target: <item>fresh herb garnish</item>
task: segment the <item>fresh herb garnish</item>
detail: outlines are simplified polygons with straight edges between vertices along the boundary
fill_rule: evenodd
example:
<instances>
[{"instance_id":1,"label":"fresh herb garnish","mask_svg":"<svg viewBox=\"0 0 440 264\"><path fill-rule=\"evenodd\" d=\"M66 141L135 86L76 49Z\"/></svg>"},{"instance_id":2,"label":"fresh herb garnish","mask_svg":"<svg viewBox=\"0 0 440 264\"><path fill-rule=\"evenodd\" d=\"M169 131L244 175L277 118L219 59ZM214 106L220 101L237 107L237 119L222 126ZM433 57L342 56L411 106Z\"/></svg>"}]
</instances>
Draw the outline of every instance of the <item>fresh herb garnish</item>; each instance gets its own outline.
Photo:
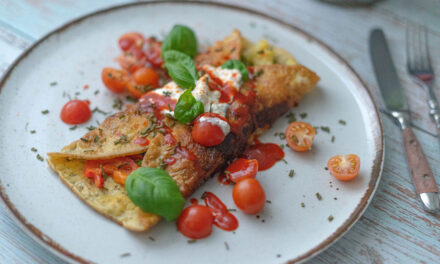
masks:
<instances>
[{"instance_id":1,"label":"fresh herb garnish","mask_svg":"<svg viewBox=\"0 0 440 264\"><path fill-rule=\"evenodd\" d=\"M92 125L91 125L87 127L86 127L89 131L93 131L92 130L96 129L96 127Z\"/></svg>"},{"instance_id":2,"label":"fresh herb garnish","mask_svg":"<svg viewBox=\"0 0 440 264\"><path fill-rule=\"evenodd\" d=\"M289 171L289 177L292 178L293 178L294 174L294 170L293 169Z\"/></svg>"},{"instance_id":3,"label":"fresh herb garnish","mask_svg":"<svg viewBox=\"0 0 440 264\"><path fill-rule=\"evenodd\" d=\"M69 130L74 130L79 126L76 125L71 127L70 126Z\"/></svg>"},{"instance_id":4,"label":"fresh herb garnish","mask_svg":"<svg viewBox=\"0 0 440 264\"><path fill-rule=\"evenodd\" d=\"M337 121L340 123L338 124L345 125L346 125L346 121L342 120Z\"/></svg>"},{"instance_id":5,"label":"fresh herb garnish","mask_svg":"<svg viewBox=\"0 0 440 264\"><path fill-rule=\"evenodd\" d=\"M193 90L189 89L188 89L180 96L176 105L174 109L174 115L177 121L181 123L185 124L189 123L195 119L196 117L204 112L204 107L202 102L196 100L194 96L193 96L191 92Z\"/></svg>"},{"instance_id":6,"label":"fresh herb garnish","mask_svg":"<svg viewBox=\"0 0 440 264\"><path fill-rule=\"evenodd\" d=\"M99 90L95 90L94 95L100 94L99 93L100 91Z\"/></svg>"},{"instance_id":7,"label":"fresh herb garnish","mask_svg":"<svg viewBox=\"0 0 440 264\"><path fill-rule=\"evenodd\" d=\"M147 237L152 241L154 242L155 240L155 238L151 236Z\"/></svg>"},{"instance_id":8,"label":"fresh herb garnish","mask_svg":"<svg viewBox=\"0 0 440 264\"><path fill-rule=\"evenodd\" d=\"M162 216L168 221L175 220L180 214L183 209L185 202L177 184L167 172L158 168L147 168L141 167L131 173L126 179L125 186L128 196L132 202L144 211Z\"/></svg>"},{"instance_id":9,"label":"fresh herb garnish","mask_svg":"<svg viewBox=\"0 0 440 264\"><path fill-rule=\"evenodd\" d=\"M135 97L128 96L127 95L126 100L134 103L138 101L137 100Z\"/></svg>"},{"instance_id":10,"label":"fresh herb garnish","mask_svg":"<svg viewBox=\"0 0 440 264\"><path fill-rule=\"evenodd\" d=\"M292 139L295 143L299 143L299 142L298 138L294 135L292 135Z\"/></svg>"},{"instance_id":11,"label":"fresh herb garnish","mask_svg":"<svg viewBox=\"0 0 440 264\"><path fill-rule=\"evenodd\" d=\"M301 119L302 119L306 118L308 114L304 112L302 113L300 113L300 115Z\"/></svg>"},{"instance_id":12,"label":"fresh herb garnish","mask_svg":"<svg viewBox=\"0 0 440 264\"><path fill-rule=\"evenodd\" d=\"M46 110L41 111L41 113L45 115L49 113L49 110L46 109Z\"/></svg>"},{"instance_id":13,"label":"fresh herb garnish","mask_svg":"<svg viewBox=\"0 0 440 264\"><path fill-rule=\"evenodd\" d=\"M334 220L334 218L331 214L328 218L329 223L330 222Z\"/></svg>"},{"instance_id":14,"label":"fresh herb garnish","mask_svg":"<svg viewBox=\"0 0 440 264\"><path fill-rule=\"evenodd\" d=\"M238 210L233 208L228 208L228 211L231 212L235 212Z\"/></svg>"},{"instance_id":15,"label":"fresh herb garnish","mask_svg":"<svg viewBox=\"0 0 440 264\"><path fill-rule=\"evenodd\" d=\"M172 96L170 95L173 94L169 91L163 91L162 94L166 97Z\"/></svg>"},{"instance_id":16,"label":"fresh herb garnish","mask_svg":"<svg viewBox=\"0 0 440 264\"><path fill-rule=\"evenodd\" d=\"M331 141L333 144L335 140L335 136L332 136Z\"/></svg>"},{"instance_id":17,"label":"fresh herb garnish","mask_svg":"<svg viewBox=\"0 0 440 264\"><path fill-rule=\"evenodd\" d=\"M301 207L305 208L305 203L303 201L301 204Z\"/></svg>"},{"instance_id":18,"label":"fresh herb garnish","mask_svg":"<svg viewBox=\"0 0 440 264\"><path fill-rule=\"evenodd\" d=\"M198 240L194 239L191 239L186 241L188 242L186 243L190 244L194 243Z\"/></svg>"},{"instance_id":19,"label":"fresh herb garnish","mask_svg":"<svg viewBox=\"0 0 440 264\"><path fill-rule=\"evenodd\" d=\"M229 250L230 249L228 243L226 241L224 242L226 250Z\"/></svg>"},{"instance_id":20,"label":"fresh herb garnish","mask_svg":"<svg viewBox=\"0 0 440 264\"><path fill-rule=\"evenodd\" d=\"M43 161L44 161L44 158L39 154L37 154L36 157L38 160Z\"/></svg>"},{"instance_id":21,"label":"fresh herb garnish","mask_svg":"<svg viewBox=\"0 0 440 264\"><path fill-rule=\"evenodd\" d=\"M142 160L139 160L137 163L138 166L140 167L142 164Z\"/></svg>"},{"instance_id":22,"label":"fresh herb garnish","mask_svg":"<svg viewBox=\"0 0 440 264\"><path fill-rule=\"evenodd\" d=\"M32 147L31 150L33 152L37 152L38 150L34 147Z\"/></svg>"},{"instance_id":23,"label":"fresh herb garnish","mask_svg":"<svg viewBox=\"0 0 440 264\"><path fill-rule=\"evenodd\" d=\"M121 163L123 164L119 164L117 167L117 169L121 169L123 167L127 165L129 165L129 163Z\"/></svg>"},{"instance_id":24,"label":"fresh herb garnish","mask_svg":"<svg viewBox=\"0 0 440 264\"><path fill-rule=\"evenodd\" d=\"M116 99L115 97L112 107L115 109L121 110L123 105L123 103L119 97L117 97Z\"/></svg>"},{"instance_id":25,"label":"fresh herb garnish","mask_svg":"<svg viewBox=\"0 0 440 264\"><path fill-rule=\"evenodd\" d=\"M288 117L288 122L291 123L296 121L296 118L295 113L291 112L289 112L286 116L287 119Z\"/></svg>"},{"instance_id":26,"label":"fresh herb garnish","mask_svg":"<svg viewBox=\"0 0 440 264\"><path fill-rule=\"evenodd\" d=\"M197 41L194 32L188 27L181 25L175 25L166 37L162 43L161 48L161 52L163 56L167 51L174 50L181 52L187 55L193 59L197 54Z\"/></svg>"},{"instance_id":27,"label":"fresh herb garnish","mask_svg":"<svg viewBox=\"0 0 440 264\"><path fill-rule=\"evenodd\" d=\"M36 132L36 130L31 130L30 132L31 134L35 134Z\"/></svg>"},{"instance_id":28,"label":"fresh herb garnish","mask_svg":"<svg viewBox=\"0 0 440 264\"><path fill-rule=\"evenodd\" d=\"M128 253L124 253L119 256L123 258L124 257L132 256L131 255L131 253L127 252Z\"/></svg>"},{"instance_id":29,"label":"fresh herb garnish","mask_svg":"<svg viewBox=\"0 0 440 264\"><path fill-rule=\"evenodd\" d=\"M114 141L114 143L115 145L120 144L124 144L129 143L129 141L126 135L125 134L121 134L120 138L118 140Z\"/></svg>"},{"instance_id":30,"label":"fresh herb garnish","mask_svg":"<svg viewBox=\"0 0 440 264\"><path fill-rule=\"evenodd\" d=\"M249 78L248 74L249 75L248 71L246 67L241 61L237 60L227 60L221 67L221 68L226 69L236 69L241 73L242 79L244 82L248 80Z\"/></svg>"},{"instance_id":31,"label":"fresh herb garnish","mask_svg":"<svg viewBox=\"0 0 440 264\"><path fill-rule=\"evenodd\" d=\"M318 192L315 194L318 200L322 200L322 197L320 193Z\"/></svg>"},{"instance_id":32,"label":"fresh herb garnish","mask_svg":"<svg viewBox=\"0 0 440 264\"><path fill-rule=\"evenodd\" d=\"M266 203L271 204L271 200L266 200Z\"/></svg>"},{"instance_id":33,"label":"fresh herb garnish","mask_svg":"<svg viewBox=\"0 0 440 264\"><path fill-rule=\"evenodd\" d=\"M288 164L288 163L283 157L282 161L286 164Z\"/></svg>"},{"instance_id":34,"label":"fresh herb garnish","mask_svg":"<svg viewBox=\"0 0 440 264\"><path fill-rule=\"evenodd\" d=\"M194 88L199 76L193 61L189 56L181 52L173 50L168 50L163 55L165 63L165 67L166 67L170 76L181 88L186 89L190 89Z\"/></svg>"},{"instance_id":35,"label":"fresh herb garnish","mask_svg":"<svg viewBox=\"0 0 440 264\"><path fill-rule=\"evenodd\" d=\"M52 82L48 85L52 86L56 86L58 83L55 81Z\"/></svg>"},{"instance_id":36,"label":"fresh herb garnish","mask_svg":"<svg viewBox=\"0 0 440 264\"><path fill-rule=\"evenodd\" d=\"M97 107L96 107L92 110L92 114L93 113L97 112L102 114L104 115L107 115L108 113L103 111Z\"/></svg>"},{"instance_id":37,"label":"fresh herb garnish","mask_svg":"<svg viewBox=\"0 0 440 264\"><path fill-rule=\"evenodd\" d=\"M281 140L287 139L286 138L285 133L281 132L279 132L278 135Z\"/></svg>"},{"instance_id":38,"label":"fresh herb garnish","mask_svg":"<svg viewBox=\"0 0 440 264\"><path fill-rule=\"evenodd\" d=\"M85 142L89 142L89 140L85 138L80 138L81 141Z\"/></svg>"},{"instance_id":39,"label":"fresh herb garnish","mask_svg":"<svg viewBox=\"0 0 440 264\"><path fill-rule=\"evenodd\" d=\"M327 126L321 126L320 129L325 132L330 133L330 128Z\"/></svg>"},{"instance_id":40,"label":"fresh herb garnish","mask_svg":"<svg viewBox=\"0 0 440 264\"><path fill-rule=\"evenodd\" d=\"M265 72L263 71L265 70L261 69L259 70L254 74L254 78L258 78L260 76Z\"/></svg>"}]
</instances>

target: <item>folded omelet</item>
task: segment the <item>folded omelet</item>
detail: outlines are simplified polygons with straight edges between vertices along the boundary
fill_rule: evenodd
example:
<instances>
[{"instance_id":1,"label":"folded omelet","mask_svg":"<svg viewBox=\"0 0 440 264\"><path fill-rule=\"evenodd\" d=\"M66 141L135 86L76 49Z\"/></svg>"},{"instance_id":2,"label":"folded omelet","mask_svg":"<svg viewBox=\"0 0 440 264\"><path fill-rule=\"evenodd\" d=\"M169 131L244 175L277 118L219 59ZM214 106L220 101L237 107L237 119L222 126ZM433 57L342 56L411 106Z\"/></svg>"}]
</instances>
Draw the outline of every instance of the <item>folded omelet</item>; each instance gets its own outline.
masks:
<instances>
[{"instance_id":1,"label":"folded omelet","mask_svg":"<svg viewBox=\"0 0 440 264\"><path fill-rule=\"evenodd\" d=\"M176 152L176 144L168 144L164 134L153 129L148 135L149 144L144 146L134 143L135 139L155 122L150 113L143 111L149 102L141 101L129 108L105 119L99 127L85 134L82 138L63 148L60 152L48 153L47 160L51 169L57 173L62 181L84 202L100 213L131 231L146 231L160 220L159 216L144 212L130 201L123 186L114 182L110 176L105 180L103 189L96 187L92 180L84 176L83 170L86 160L106 159L144 153L142 167L158 167L163 165L163 161L170 157L175 157L174 161L163 168L176 182L183 196L188 197L215 172L219 170L229 161L239 156L245 149L253 132L269 127L280 116L299 103L300 99L312 89L320 78L316 74L300 64L289 54L282 59L279 52L263 62L252 59L254 47L236 29L230 35L196 57L195 63L198 68L207 65L218 66L230 59L239 59L243 56L247 56L246 60L252 65L255 76L253 83L244 83L240 89L240 93L245 94L252 90L255 94L256 98L238 133L229 133L222 143L214 147L205 147L198 144L192 139L190 126L179 123L166 116L164 122L170 127L172 135L178 143L178 147L184 149L191 157L184 153ZM226 115L227 120L233 122L234 116ZM230 108L239 107L238 102L233 102ZM278 62L284 62L290 65L273 64ZM277 49L263 44L265 48ZM261 55L261 51L255 54Z\"/></svg>"}]
</instances>

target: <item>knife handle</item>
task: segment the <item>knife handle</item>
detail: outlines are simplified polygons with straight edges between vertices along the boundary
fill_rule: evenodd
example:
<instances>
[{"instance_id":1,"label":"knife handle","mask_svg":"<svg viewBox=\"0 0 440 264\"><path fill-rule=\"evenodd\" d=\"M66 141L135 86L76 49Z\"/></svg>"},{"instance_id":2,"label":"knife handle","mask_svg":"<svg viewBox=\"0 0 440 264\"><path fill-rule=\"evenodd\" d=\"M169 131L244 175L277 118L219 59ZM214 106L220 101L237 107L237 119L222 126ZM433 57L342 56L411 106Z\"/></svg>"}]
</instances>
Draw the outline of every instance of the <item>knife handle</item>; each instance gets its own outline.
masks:
<instances>
[{"instance_id":1,"label":"knife handle","mask_svg":"<svg viewBox=\"0 0 440 264\"><path fill-rule=\"evenodd\" d=\"M418 194L436 192L440 191L439 190L433 174L430 168L429 164L418 140L410 127L407 127L402 130L404 144L409 168L411 172L413 182L416 190Z\"/></svg>"}]
</instances>

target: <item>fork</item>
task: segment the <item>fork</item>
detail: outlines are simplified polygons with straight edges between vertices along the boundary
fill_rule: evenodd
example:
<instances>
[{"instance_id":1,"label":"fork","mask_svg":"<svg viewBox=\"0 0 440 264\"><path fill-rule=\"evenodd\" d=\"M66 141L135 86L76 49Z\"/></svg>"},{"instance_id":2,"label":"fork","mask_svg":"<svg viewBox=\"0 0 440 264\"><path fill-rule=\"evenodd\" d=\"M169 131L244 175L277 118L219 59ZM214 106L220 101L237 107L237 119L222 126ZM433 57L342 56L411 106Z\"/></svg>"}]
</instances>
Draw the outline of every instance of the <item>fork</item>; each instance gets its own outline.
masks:
<instances>
[{"instance_id":1,"label":"fork","mask_svg":"<svg viewBox=\"0 0 440 264\"><path fill-rule=\"evenodd\" d=\"M428 43L429 43L427 30L425 26L407 26L406 31L406 46L407 70L414 81L428 91L428 101L429 113L437 128L437 134L440 140L440 111L438 102L435 94L433 85L435 77L431 62Z\"/></svg>"}]
</instances>

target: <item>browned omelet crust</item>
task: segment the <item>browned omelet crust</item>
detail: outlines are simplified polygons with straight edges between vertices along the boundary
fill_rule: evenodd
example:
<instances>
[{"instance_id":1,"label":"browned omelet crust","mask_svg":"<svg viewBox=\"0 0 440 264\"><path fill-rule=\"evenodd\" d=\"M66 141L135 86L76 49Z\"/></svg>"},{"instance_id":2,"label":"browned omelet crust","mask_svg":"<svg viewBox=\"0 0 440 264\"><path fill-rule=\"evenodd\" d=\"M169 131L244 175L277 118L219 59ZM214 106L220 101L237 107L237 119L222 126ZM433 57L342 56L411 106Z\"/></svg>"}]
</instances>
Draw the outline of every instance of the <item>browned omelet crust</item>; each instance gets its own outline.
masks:
<instances>
[{"instance_id":1,"label":"browned omelet crust","mask_svg":"<svg viewBox=\"0 0 440 264\"><path fill-rule=\"evenodd\" d=\"M202 53L198 54L195 59L195 65L198 67L205 65L219 66L228 60L234 60L232 59L240 60L243 45L241 33L236 28L233 32L224 39L220 41L217 41L215 45L209 47L207 51Z\"/></svg>"},{"instance_id":2,"label":"browned omelet crust","mask_svg":"<svg viewBox=\"0 0 440 264\"><path fill-rule=\"evenodd\" d=\"M57 153L48 153L48 162L53 171L59 174L61 179L78 197L97 211L128 229L135 231L144 231L155 225L161 217L143 212L131 202L125 192L125 188L115 183L109 177L105 182L105 189L101 190L96 187L91 180L85 177L82 172L85 160L94 159L105 159L141 153L145 153L141 166L150 167L162 166L176 182L184 197L188 197L215 172L225 166L226 162L240 155L244 150L253 133L266 129L280 116L288 111L292 107L297 105L303 96L311 90L319 80L318 75L301 65L295 65L273 65L255 66L253 70L256 76L253 83L245 83L239 91L245 94L252 90L256 92L256 100L251 109L251 113L245 121L239 133L229 133L225 140L220 145L213 147L204 147L194 142L191 135L191 127L174 121L166 117L165 121L172 129L172 134L181 147L193 154L193 161L176 153L176 145L170 145L165 142L164 135L160 133L150 133L146 136L150 141L149 145L143 147L132 142L146 128L151 126L151 114L143 111L139 103L128 109L109 117L96 129L83 136L83 140L78 140L67 146ZM219 66L229 59L240 59L240 53L242 49L242 38L238 29L222 41L218 42L206 52L198 55L195 60L198 67L207 64ZM177 160L171 164L164 164L164 160L173 156ZM122 134L126 136L127 142L120 144L114 144L120 139ZM238 102L234 102L230 109L241 106ZM226 117L230 122L234 117L228 112Z\"/></svg>"}]
</instances>

